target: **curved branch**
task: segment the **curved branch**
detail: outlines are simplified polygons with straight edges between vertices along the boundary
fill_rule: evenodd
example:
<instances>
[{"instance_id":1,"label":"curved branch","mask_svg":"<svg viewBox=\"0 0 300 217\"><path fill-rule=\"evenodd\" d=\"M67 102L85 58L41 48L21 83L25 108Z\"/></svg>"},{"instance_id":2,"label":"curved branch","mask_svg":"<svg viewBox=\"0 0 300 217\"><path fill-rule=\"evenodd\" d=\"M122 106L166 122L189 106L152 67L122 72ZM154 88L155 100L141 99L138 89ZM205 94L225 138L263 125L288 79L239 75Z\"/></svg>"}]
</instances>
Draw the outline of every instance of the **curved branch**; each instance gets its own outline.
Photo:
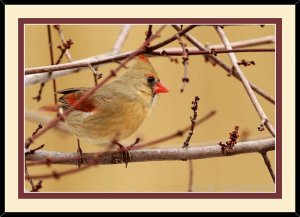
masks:
<instances>
[{"instance_id":1,"label":"curved branch","mask_svg":"<svg viewBox=\"0 0 300 217\"><path fill-rule=\"evenodd\" d=\"M192 146L188 148L167 148L130 150L129 152L130 156L130 162L162 161L187 160L201 159L217 157L231 156L239 154L252 153L256 152L261 153L265 153L269 151L275 150L275 138L268 138L270 139L265 139L249 141L245 142L240 142L235 145L234 149L229 152L225 155L222 152L221 147L217 144L206 146L197 146L199 147ZM54 164L77 165L78 155L77 153L55 152L41 150L37 150L32 154L26 156L26 161L37 161L41 163L43 162L47 163ZM117 152L101 153L83 153L84 163L82 164L114 164L123 162L123 153L116 151Z\"/></svg>"}]
</instances>

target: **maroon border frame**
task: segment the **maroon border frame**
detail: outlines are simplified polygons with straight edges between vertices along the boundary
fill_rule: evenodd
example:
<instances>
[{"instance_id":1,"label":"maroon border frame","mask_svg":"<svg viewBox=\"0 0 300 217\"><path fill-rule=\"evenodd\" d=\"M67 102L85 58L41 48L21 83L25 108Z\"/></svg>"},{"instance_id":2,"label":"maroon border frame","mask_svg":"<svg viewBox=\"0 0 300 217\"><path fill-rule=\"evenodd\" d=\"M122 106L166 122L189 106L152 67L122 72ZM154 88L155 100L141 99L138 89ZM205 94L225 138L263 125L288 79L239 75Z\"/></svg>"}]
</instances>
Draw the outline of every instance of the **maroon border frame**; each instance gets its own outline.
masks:
<instances>
[{"instance_id":1,"label":"maroon border frame","mask_svg":"<svg viewBox=\"0 0 300 217\"><path fill-rule=\"evenodd\" d=\"M19 147L18 152L18 197L21 199L29 198L62 199L130 199L215 199L269 199L278 199L282 198L282 19L280 18L19 18L18 23L18 67L19 73L18 88L19 98L18 123L19 127L18 136ZM24 25L27 24L129 24L160 24L164 23L175 24L181 23L196 24L276 24L276 163L276 192L262 193L257 192L253 193L237 193L239 192L231 193L223 192L215 193L188 192L164 193L123 193L119 192L105 193L76 193L53 193L49 192L27 193L24 192L24 120Z\"/></svg>"}]
</instances>

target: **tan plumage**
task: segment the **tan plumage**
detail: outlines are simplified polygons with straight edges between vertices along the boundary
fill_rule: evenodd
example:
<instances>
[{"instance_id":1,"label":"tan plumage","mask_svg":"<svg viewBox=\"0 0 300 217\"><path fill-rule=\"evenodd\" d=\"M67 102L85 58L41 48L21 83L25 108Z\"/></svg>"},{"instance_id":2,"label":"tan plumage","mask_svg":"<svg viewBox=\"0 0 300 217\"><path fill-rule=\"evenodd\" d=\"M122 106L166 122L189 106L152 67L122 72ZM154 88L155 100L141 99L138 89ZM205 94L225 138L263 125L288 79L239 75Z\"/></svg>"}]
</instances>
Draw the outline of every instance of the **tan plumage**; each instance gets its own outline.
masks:
<instances>
[{"instance_id":1,"label":"tan plumage","mask_svg":"<svg viewBox=\"0 0 300 217\"><path fill-rule=\"evenodd\" d=\"M99 89L66 117L66 122L72 134L81 139L86 139L89 143L98 144L109 142L116 136L120 139L124 139L132 135L137 130L144 120L150 109L155 95L159 93L168 92L168 90L160 81L158 75L147 58L142 55L135 58L130 68L118 79L111 83L105 85ZM67 108L83 95L89 88L72 88L60 91L58 92L64 94L59 100L63 109Z\"/></svg>"}]
</instances>

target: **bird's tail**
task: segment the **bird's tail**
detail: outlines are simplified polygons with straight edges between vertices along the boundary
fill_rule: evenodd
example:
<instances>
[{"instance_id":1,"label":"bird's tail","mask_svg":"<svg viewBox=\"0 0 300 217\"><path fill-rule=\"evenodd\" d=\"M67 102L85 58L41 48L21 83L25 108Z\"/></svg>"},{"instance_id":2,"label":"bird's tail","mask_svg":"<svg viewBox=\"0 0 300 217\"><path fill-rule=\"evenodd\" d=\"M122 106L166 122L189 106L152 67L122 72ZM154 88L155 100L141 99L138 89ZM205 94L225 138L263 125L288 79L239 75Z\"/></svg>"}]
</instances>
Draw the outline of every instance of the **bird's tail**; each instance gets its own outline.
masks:
<instances>
[{"instance_id":1,"label":"bird's tail","mask_svg":"<svg viewBox=\"0 0 300 217\"><path fill-rule=\"evenodd\" d=\"M49 105L41 107L38 109L42 111L53 112L58 112L59 110L59 105Z\"/></svg>"}]
</instances>

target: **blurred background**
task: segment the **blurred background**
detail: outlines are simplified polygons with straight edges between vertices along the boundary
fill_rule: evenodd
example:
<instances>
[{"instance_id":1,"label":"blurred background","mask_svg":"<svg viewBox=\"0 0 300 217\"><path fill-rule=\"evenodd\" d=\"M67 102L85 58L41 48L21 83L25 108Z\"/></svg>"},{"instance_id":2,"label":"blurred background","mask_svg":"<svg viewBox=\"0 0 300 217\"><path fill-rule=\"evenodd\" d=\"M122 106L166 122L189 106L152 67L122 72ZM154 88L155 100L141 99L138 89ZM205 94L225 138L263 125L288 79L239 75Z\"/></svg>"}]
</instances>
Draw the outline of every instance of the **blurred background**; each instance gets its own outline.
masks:
<instances>
[{"instance_id":1,"label":"blurred background","mask_svg":"<svg viewBox=\"0 0 300 217\"><path fill-rule=\"evenodd\" d=\"M204 56L189 56L189 63L188 68L190 81L187 85L184 92L180 93L184 69L180 55L177 64L173 62L167 57L151 57L150 61L160 75L161 79L168 87L170 92L160 96L153 110L136 133L122 142L125 146L131 144L137 137L141 137L142 141L149 141L173 133L182 128L190 125L191 107L191 102L197 94L200 98L198 116L200 118L212 110L216 110L217 114L195 129L191 141L191 145L206 145L228 140L229 134L236 124L240 126L240 137L238 141L252 140L271 137L267 130L261 132L256 129L261 121L242 84L233 77L228 77L226 72L220 67L204 61ZM187 192L189 173L187 161L165 161L159 162L130 163L126 169L124 164L118 165L102 165L56 179L44 179L41 191L47 192ZM260 154L255 153L228 157L194 160L194 182L193 191L198 192L275 192L275 186ZM72 58L76 60L105 53L111 50L121 30L122 25L61 25L66 40L71 38L74 43L70 50ZM269 52L259 53L236 53L238 59L253 60L257 64L249 67L240 66L248 79L275 98L275 53ZM50 54L48 44L47 25L25 25L25 68L50 65ZM52 129L36 140L32 147L36 147L41 144L45 144L44 150L63 152L76 152L77 148L76 138L69 134ZM275 26L267 25L262 28L258 25L248 26L226 26L224 30L231 42L266 36L275 34ZM37 95L40 85L36 84L25 87L25 111L33 111L46 116L55 117L55 114L39 112L39 107L53 103L53 91L52 82L48 82L45 86L40 103L32 99ZM73 87L94 87L94 78L92 72L88 69L83 71L56 79L58 90ZM148 25L133 25L121 52L136 50L144 41ZM210 26L201 26L189 31L195 38L204 44L210 45L222 43L214 28ZM50 168L46 166L29 167L29 173L33 175L49 173L53 170L62 171L77 166L53 165ZM274 127L275 125L275 106L258 95L258 99ZM181 147L186 138L185 136L152 146L158 148ZM61 52L55 47L60 44L60 39L56 30L51 27L54 50L54 60L56 61ZM151 42L151 46L175 34L175 30L169 26L161 33L160 37ZM38 123L25 120L25 136L29 138L37 127ZM98 152L106 148L81 142L81 146L84 152ZM112 63L101 65L98 71L105 77L117 64ZM275 151L268 153L273 168L275 171ZM228 54L217 54L224 62L230 65ZM275 48L274 44L257 45L256 48ZM178 41L174 41L165 47L180 47ZM153 25L153 33L160 27ZM31 189L30 185L26 181L26 188ZM68 62L65 56L61 62ZM183 38L187 45L192 45Z\"/></svg>"}]
</instances>

